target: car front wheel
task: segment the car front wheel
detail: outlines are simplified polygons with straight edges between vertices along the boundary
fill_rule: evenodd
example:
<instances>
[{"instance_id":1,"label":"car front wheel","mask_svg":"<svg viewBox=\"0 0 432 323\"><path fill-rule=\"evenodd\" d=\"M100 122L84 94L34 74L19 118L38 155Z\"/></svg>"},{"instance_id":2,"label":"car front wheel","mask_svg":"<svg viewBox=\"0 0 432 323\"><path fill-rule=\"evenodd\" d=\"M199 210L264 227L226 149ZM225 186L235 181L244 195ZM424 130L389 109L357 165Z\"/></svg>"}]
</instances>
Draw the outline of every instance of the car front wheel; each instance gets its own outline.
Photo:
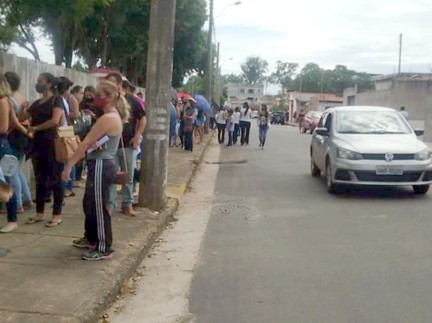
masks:
<instances>
[{"instance_id":1,"label":"car front wheel","mask_svg":"<svg viewBox=\"0 0 432 323\"><path fill-rule=\"evenodd\" d=\"M313 160L313 158L311 158L311 175L314 177L320 177L321 175L321 170L318 168Z\"/></svg>"},{"instance_id":2,"label":"car front wheel","mask_svg":"<svg viewBox=\"0 0 432 323\"><path fill-rule=\"evenodd\" d=\"M326 183L327 191L331 194L335 194L337 190L337 188L336 184L333 183L332 172L330 161L327 161L326 166Z\"/></svg>"},{"instance_id":3,"label":"car front wheel","mask_svg":"<svg viewBox=\"0 0 432 323\"><path fill-rule=\"evenodd\" d=\"M428 191L430 186L428 185L415 185L414 184L413 189L415 193L415 194L422 195L426 194Z\"/></svg>"}]
</instances>

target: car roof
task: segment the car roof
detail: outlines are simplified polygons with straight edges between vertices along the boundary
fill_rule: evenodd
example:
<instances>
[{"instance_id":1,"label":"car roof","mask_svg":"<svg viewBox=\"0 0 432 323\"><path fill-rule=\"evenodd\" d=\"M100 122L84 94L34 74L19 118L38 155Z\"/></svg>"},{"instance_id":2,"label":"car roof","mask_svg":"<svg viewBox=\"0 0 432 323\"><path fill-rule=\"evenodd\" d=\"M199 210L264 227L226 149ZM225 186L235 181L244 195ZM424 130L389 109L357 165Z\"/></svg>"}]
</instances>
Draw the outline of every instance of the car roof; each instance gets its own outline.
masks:
<instances>
[{"instance_id":1,"label":"car roof","mask_svg":"<svg viewBox=\"0 0 432 323\"><path fill-rule=\"evenodd\" d=\"M372 106L339 106L341 107L336 107L327 109L326 112L344 112L349 111L360 112L364 111L379 112L379 111L386 112L384 111L391 112L395 112L395 109L390 108L386 107Z\"/></svg>"}]
</instances>

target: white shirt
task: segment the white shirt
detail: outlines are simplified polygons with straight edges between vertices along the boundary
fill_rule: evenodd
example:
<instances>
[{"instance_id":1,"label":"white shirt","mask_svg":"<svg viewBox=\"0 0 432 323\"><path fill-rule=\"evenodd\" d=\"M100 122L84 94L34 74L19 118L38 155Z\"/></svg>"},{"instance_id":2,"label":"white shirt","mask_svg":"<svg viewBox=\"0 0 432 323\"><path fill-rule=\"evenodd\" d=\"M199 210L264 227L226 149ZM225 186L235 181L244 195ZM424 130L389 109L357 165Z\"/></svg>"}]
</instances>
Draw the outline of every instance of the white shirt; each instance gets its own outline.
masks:
<instances>
[{"instance_id":1,"label":"white shirt","mask_svg":"<svg viewBox=\"0 0 432 323\"><path fill-rule=\"evenodd\" d=\"M252 118L251 112L252 113L251 109L249 108L247 112L246 113L246 108L242 108L241 110L241 114L240 121L249 122L251 122Z\"/></svg>"},{"instance_id":2,"label":"white shirt","mask_svg":"<svg viewBox=\"0 0 432 323\"><path fill-rule=\"evenodd\" d=\"M407 111L403 110L404 111L400 111L400 113L407 121L409 119L409 115Z\"/></svg>"},{"instance_id":3,"label":"white shirt","mask_svg":"<svg viewBox=\"0 0 432 323\"><path fill-rule=\"evenodd\" d=\"M241 113L239 112L234 112L233 115L233 123L235 124L239 124L240 118Z\"/></svg>"},{"instance_id":4,"label":"white shirt","mask_svg":"<svg viewBox=\"0 0 432 323\"><path fill-rule=\"evenodd\" d=\"M216 115L216 123L221 124L226 124L225 113L225 112L226 111L223 110L219 111Z\"/></svg>"}]
</instances>

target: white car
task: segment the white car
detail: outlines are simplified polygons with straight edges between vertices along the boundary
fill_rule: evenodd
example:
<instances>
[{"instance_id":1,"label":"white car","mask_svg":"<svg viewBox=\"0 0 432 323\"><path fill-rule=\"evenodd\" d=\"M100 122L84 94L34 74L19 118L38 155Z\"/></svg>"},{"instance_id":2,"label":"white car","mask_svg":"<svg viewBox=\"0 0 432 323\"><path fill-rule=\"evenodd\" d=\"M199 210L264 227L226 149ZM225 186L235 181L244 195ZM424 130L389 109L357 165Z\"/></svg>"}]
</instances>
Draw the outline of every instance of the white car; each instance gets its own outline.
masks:
<instances>
[{"instance_id":1,"label":"white car","mask_svg":"<svg viewBox=\"0 0 432 323\"><path fill-rule=\"evenodd\" d=\"M255 111L252 111L252 117L253 119L257 119L259 115L259 112L257 110L253 110Z\"/></svg>"},{"instance_id":2,"label":"white car","mask_svg":"<svg viewBox=\"0 0 432 323\"><path fill-rule=\"evenodd\" d=\"M429 148L416 137L422 135L424 131L414 131L400 113L390 108L372 107L368 106L360 107L335 107L325 111L313 134L310 150L311 160L311 174L316 177L320 176L321 172L325 173L327 189L331 193L336 192L338 185L372 185L395 186L412 186L416 194L426 194L432 181L432 162Z\"/></svg>"}]
</instances>

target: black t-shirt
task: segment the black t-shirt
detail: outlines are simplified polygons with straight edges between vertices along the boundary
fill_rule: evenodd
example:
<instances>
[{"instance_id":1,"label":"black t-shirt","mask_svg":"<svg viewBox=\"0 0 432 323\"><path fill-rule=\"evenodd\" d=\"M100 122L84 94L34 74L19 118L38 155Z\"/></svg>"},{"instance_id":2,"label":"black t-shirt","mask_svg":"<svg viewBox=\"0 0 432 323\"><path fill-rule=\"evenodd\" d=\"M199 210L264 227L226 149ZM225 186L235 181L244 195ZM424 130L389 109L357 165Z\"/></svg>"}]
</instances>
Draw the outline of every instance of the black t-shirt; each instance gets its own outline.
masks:
<instances>
[{"instance_id":1,"label":"black t-shirt","mask_svg":"<svg viewBox=\"0 0 432 323\"><path fill-rule=\"evenodd\" d=\"M81 112L88 110L90 111L96 116L95 119L92 119L92 125L94 125L95 124L97 119L101 117L104 113L103 114L103 109L95 107L92 101L86 101L84 100L80 103L79 108Z\"/></svg>"},{"instance_id":2,"label":"black t-shirt","mask_svg":"<svg viewBox=\"0 0 432 323\"><path fill-rule=\"evenodd\" d=\"M125 97L131 108L131 117L129 121L123 125L123 139L125 148L129 148L131 146L130 142L134 136L137 123L146 115L145 111L142 107L139 101L135 96L126 93ZM121 148L121 142L120 145Z\"/></svg>"},{"instance_id":3,"label":"black t-shirt","mask_svg":"<svg viewBox=\"0 0 432 323\"><path fill-rule=\"evenodd\" d=\"M38 100L33 103L29 108L29 112L31 116L31 127L37 126L44 123L52 118L54 108L60 108L64 111L64 106L63 99L57 95L56 97L52 97L46 101ZM54 147L54 140L57 136L57 129L55 128L45 130L36 132L33 140L32 141L32 155L41 155L45 156L47 152L52 152Z\"/></svg>"}]
</instances>

